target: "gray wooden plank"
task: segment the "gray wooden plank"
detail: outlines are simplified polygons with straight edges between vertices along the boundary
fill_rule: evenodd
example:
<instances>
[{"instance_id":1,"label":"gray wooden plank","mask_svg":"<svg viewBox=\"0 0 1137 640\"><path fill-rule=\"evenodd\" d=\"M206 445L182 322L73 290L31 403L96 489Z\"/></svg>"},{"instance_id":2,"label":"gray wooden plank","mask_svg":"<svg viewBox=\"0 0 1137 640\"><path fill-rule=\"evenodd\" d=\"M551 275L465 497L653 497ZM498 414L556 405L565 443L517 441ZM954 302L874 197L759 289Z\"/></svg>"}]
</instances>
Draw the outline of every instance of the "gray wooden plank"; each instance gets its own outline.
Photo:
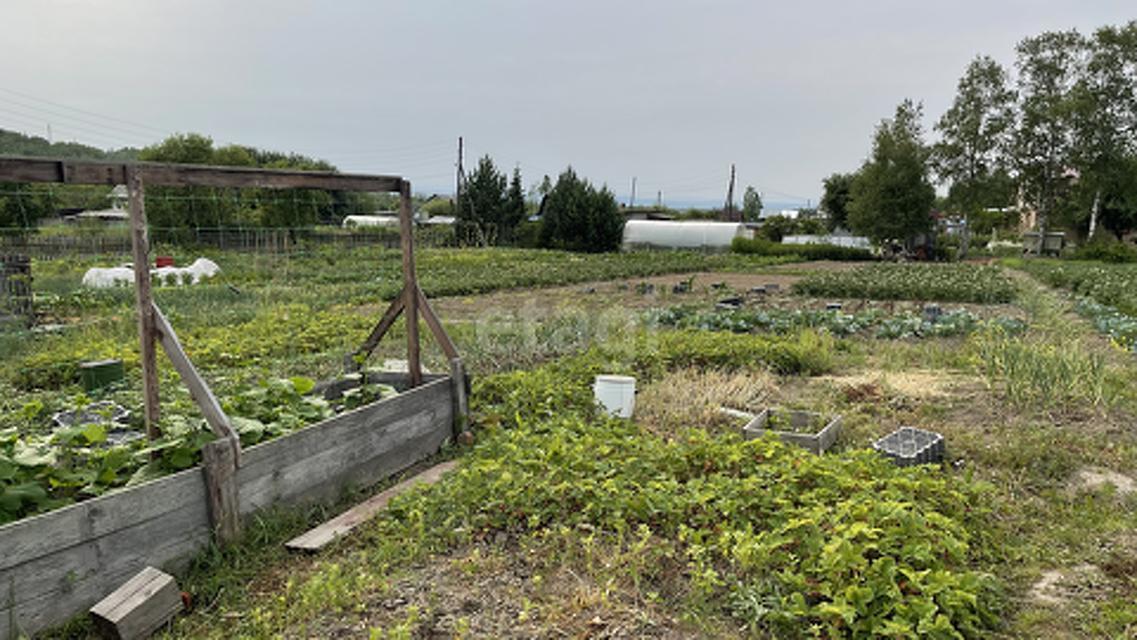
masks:
<instances>
[{"instance_id":1,"label":"gray wooden plank","mask_svg":"<svg viewBox=\"0 0 1137 640\"><path fill-rule=\"evenodd\" d=\"M280 451L276 457L277 463L268 468L245 465L238 470L239 501L243 514L272 503L300 499L329 483L341 486L349 482L358 483L359 477L369 475L356 469L366 470L371 460L385 452L399 450L401 445L421 437L442 441L451 433L452 409L448 406L427 406L391 422L374 424L373 428L359 428L352 437L339 439L333 446L297 447ZM374 477L359 484L370 484L382 478L378 472ZM409 451L400 451L399 455L408 456ZM408 465L421 457L409 460Z\"/></svg>"},{"instance_id":2,"label":"gray wooden plank","mask_svg":"<svg viewBox=\"0 0 1137 640\"><path fill-rule=\"evenodd\" d=\"M14 609L11 616L25 632L32 633L64 622L92 606L145 566L152 565L171 569L184 566L187 560L206 546L211 536L203 500L183 507L185 511L148 520L105 536L60 551L0 572L0 580L11 584Z\"/></svg>"},{"instance_id":3,"label":"gray wooden plank","mask_svg":"<svg viewBox=\"0 0 1137 640\"><path fill-rule=\"evenodd\" d=\"M218 437L229 441L239 462L240 443L231 427L230 421L209 386L201 377L193 364L186 355L173 328L158 306L151 302L153 312L154 328L161 345L211 428Z\"/></svg>"},{"instance_id":4,"label":"gray wooden plank","mask_svg":"<svg viewBox=\"0 0 1137 640\"><path fill-rule=\"evenodd\" d=\"M107 535L138 522L148 520L182 509L184 504L199 502L204 510L204 489L200 469L195 468L160 478L136 487L115 491L102 496L44 514L27 518L0 527L0 570L12 567L96 537Z\"/></svg>"},{"instance_id":5,"label":"gray wooden plank","mask_svg":"<svg viewBox=\"0 0 1137 640\"><path fill-rule=\"evenodd\" d=\"M394 397L344 413L323 422L303 428L284 437L259 444L244 450L241 469L244 479L270 472L273 468L288 461L280 456L299 449L300 458L306 450L327 448L330 443L337 442L361 429L371 429L395 420L401 415L450 401L450 386L448 377L444 377L419 387L402 393ZM262 470L266 465L270 471Z\"/></svg>"},{"instance_id":6,"label":"gray wooden plank","mask_svg":"<svg viewBox=\"0 0 1137 640\"><path fill-rule=\"evenodd\" d=\"M385 509L390 500L416 486L436 483L447 473L457 467L457 461L448 461L434 466L375 495L341 514L298 536L287 542L285 546L292 550L312 552L320 550L338 538L344 536L361 524L369 520Z\"/></svg>"},{"instance_id":7,"label":"gray wooden plank","mask_svg":"<svg viewBox=\"0 0 1137 640\"><path fill-rule=\"evenodd\" d=\"M400 177L277 169L150 163L122 163L1 156L0 161L0 182L50 182L78 184L118 185L126 183L126 166L137 167L146 183L155 186L194 186L268 188L274 189L291 188L385 192L399 192L402 181Z\"/></svg>"}]
</instances>

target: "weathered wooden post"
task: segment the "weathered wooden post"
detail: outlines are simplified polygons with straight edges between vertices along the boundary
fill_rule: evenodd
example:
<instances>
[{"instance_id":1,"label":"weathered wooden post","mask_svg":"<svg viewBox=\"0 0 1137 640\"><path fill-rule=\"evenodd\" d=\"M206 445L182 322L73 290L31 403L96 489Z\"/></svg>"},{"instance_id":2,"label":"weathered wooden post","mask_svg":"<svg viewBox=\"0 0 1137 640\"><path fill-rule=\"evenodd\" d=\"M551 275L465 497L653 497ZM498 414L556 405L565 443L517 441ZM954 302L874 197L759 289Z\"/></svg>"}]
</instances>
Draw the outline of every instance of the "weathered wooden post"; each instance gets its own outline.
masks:
<instances>
[{"instance_id":1,"label":"weathered wooden post","mask_svg":"<svg viewBox=\"0 0 1137 640\"><path fill-rule=\"evenodd\" d=\"M411 387L416 387L422 383L419 331L418 323L419 317L419 294L414 259L414 243L411 196L411 183L406 180L400 180L400 228L404 282L403 290L408 352L408 365Z\"/></svg>"},{"instance_id":2,"label":"weathered wooden post","mask_svg":"<svg viewBox=\"0 0 1137 640\"><path fill-rule=\"evenodd\" d=\"M144 402L144 417L149 440L156 440L160 434L158 427L159 413L159 396L155 341L155 325L152 300L149 264L149 246L144 203L144 184L139 170L134 165L126 165L124 172L128 188L136 299L136 305L139 321L140 353Z\"/></svg>"}]
</instances>

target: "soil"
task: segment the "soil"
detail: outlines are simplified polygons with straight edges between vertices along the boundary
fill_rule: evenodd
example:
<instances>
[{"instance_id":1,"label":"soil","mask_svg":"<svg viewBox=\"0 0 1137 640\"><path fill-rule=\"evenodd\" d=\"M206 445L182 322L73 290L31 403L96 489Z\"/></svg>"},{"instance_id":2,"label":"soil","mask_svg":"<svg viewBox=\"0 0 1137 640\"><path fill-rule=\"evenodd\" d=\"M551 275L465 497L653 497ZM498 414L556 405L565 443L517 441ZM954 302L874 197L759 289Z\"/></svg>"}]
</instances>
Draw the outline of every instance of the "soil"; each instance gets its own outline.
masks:
<instances>
[{"instance_id":1,"label":"soil","mask_svg":"<svg viewBox=\"0 0 1137 640\"><path fill-rule=\"evenodd\" d=\"M1106 485L1113 485L1118 495L1124 496L1132 493L1137 492L1137 482L1133 478L1108 469L1098 468L1086 468L1079 471L1074 478L1075 489L1096 490Z\"/></svg>"},{"instance_id":2,"label":"soil","mask_svg":"<svg viewBox=\"0 0 1137 640\"><path fill-rule=\"evenodd\" d=\"M1040 579L1032 585L1028 596L1035 602L1046 605L1061 606L1075 600L1082 601L1104 597L1106 578L1099 566L1091 564L1081 564L1071 567L1044 571Z\"/></svg>"}]
</instances>

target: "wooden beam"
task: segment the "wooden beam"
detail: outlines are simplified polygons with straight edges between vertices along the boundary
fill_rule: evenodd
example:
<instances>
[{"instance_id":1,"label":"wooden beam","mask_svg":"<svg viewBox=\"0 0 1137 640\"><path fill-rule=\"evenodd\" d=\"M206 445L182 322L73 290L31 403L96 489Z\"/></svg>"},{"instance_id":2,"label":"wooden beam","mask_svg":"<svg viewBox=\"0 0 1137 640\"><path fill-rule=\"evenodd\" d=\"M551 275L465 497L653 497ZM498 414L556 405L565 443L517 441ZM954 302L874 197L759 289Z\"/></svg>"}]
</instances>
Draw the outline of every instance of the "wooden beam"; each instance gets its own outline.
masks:
<instances>
[{"instance_id":1,"label":"wooden beam","mask_svg":"<svg viewBox=\"0 0 1137 640\"><path fill-rule=\"evenodd\" d=\"M400 292L398 296L391 302L386 311L367 338L355 352L347 357L344 367L350 371L357 371L361 366L359 360L364 359L370 355L404 309L406 299L404 293Z\"/></svg>"},{"instance_id":2,"label":"wooden beam","mask_svg":"<svg viewBox=\"0 0 1137 640\"><path fill-rule=\"evenodd\" d=\"M120 163L0 156L0 182L44 182L74 184L113 185L126 183L131 168L139 173L149 186L197 186L284 189L292 188L378 192L398 192L402 180L394 176L343 174L333 172L155 163Z\"/></svg>"},{"instance_id":3,"label":"wooden beam","mask_svg":"<svg viewBox=\"0 0 1137 640\"><path fill-rule=\"evenodd\" d=\"M180 591L173 577L151 566L148 566L89 610L96 627L103 637L121 640L138 640L146 638L168 623L184 606Z\"/></svg>"},{"instance_id":4,"label":"wooden beam","mask_svg":"<svg viewBox=\"0 0 1137 640\"><path fill-rule=\"evenodd\" d=\"M421 313L429 328L448 359L453 360L459 357L457 349L445 330L440 320L434 312L421 288L416 288L418 301Z\"/></svg>"},{"instance_id":5,"label":"wooden beam","mask_svg":"<svg viewBox=\"0 0 1137 640\"><path fill-rule=\"evenodd\" d=\"M365 523L383 510L392 498L420 484L434 484L457 466L457 461L449 461L437 465L390 488L353 507L347 511L291 540L284 545L292 551L317 552L348 533L361 524Z\"/></svg>"},{"instance_id":6,"label":"wooden beam","mask_svg":"<svg viewBox=\"0 0 1137 640\"><path fill-rule=\"evenodd\" d=\"M159 395L156 359L154 322L149 265L149 247L144 202L144 183L139 173L131 169L126 172L126 182L129 194L129 202L133 256L133 266L138 317L144 405L144 419L148 436L151 442L159 437L158 423L159 417Z\"/></svg>"},{"instance_id":7,"label":"wooden beam","mask_svg":"<svg viewBox=\"0 0 1137 640\"><path fill-rule=\"evenodd\" d=\"M241 526L238 485L237 484L235 451L228 441L220 439L205 444L202 448L204 478L210 519L217 542L222 545L232 543L240 536Z\"/></svg>"},{"instance_id":8,"label":"wooden beam","mask_svg":"<svg viewBox=\"0 0 1137 640\"><path fill-rule=\"evenodd\" d=\"M218 437L229 441L234 450L234 459L239 467L241 450L239 438L233 430L230 421L209 386L201 377L193 364L186 355L172 326L155 303L153 307L156 336L174 367L213 431Z\"/></svg>"},{"instance_id":9,"label":"wooden beam","mask_svg":"<svg viewBox=\"0 0 1137 640\"><path fill-rule=\"evenodd\" d=\"M422 380L419 331L418 288L414 258L414 244L411 199L411 183L403 179L400 189L400 229L404 283L403 295L405 299L408 366L411 387L419 386Z\"/></svg>"}]
</instances>

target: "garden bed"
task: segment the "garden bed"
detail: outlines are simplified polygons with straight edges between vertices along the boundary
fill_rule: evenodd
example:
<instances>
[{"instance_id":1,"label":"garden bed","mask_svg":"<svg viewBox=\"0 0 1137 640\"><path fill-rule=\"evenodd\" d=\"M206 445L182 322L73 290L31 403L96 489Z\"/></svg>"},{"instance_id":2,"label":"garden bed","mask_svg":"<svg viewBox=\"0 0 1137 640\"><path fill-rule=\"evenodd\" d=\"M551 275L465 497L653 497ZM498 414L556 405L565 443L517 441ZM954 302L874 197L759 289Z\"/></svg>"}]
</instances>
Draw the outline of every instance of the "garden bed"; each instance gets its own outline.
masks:
<instances>
[{"instance_id":1,"label":"garden bed","mask_svg":"<svg viewBox=\"0 0 1137 640\"><path fill-rule=\"evenodd\" d=\"M0 638L32 633L65 622L97 601L146 565L177 568L209 543L212 528L201 467L194 468L0 527ZM241 516L247 517L270 505L329 499L349 487L370 486L436 452L453 433L455 392L451 377L429 375L424 386L366 405L245 450L235 477Z\"/></svg>"}]
</instances>

